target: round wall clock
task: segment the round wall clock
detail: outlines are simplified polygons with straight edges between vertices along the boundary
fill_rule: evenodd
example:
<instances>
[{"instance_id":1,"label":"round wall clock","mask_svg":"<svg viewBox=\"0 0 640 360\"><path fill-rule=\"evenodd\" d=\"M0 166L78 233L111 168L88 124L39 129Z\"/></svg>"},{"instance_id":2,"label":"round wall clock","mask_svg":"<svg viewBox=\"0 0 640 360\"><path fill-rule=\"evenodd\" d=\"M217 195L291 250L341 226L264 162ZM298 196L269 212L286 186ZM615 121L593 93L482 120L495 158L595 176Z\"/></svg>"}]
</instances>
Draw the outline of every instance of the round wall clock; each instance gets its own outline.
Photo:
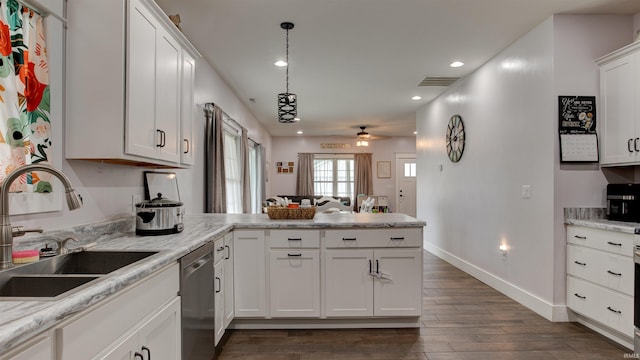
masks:
<instances>
[{"instance_id":1,"label":"round wall clock","mask_svg":"<svg viewBox=\"0 0 640 360\"><path fill-rule=\"evenodd\" d=\"M461 115L453 115L450 119L447 127L446 136L446 146L447 154L449 158L452 162L458 162L461 158L463 154L464 150L465 142L465 135L464 126Z\"/></svg>"}]
</instances>

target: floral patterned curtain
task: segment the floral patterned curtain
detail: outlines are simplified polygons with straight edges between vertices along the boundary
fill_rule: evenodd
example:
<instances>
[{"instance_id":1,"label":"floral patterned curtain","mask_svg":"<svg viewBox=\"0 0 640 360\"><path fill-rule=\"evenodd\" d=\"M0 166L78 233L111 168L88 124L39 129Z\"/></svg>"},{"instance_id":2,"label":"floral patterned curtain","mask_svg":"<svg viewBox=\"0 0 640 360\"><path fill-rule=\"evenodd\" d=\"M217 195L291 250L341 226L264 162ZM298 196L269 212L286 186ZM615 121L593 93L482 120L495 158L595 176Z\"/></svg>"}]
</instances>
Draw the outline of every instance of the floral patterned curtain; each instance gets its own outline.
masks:
<instances>
[{"instance_id":1,"label":"floral patterned curtain","mask_svg":"<svg viewBox=\"0 0 640 360\"><path fill-rule=\"evenodd\" d=\"M17 168L25 164L48 162L51 156L50 121L50 95L46 40L44 30L43 17L15 0L1 1L0 2L0 181ZM52 192L49 173L27 173L12 184L11 191L30 192Z\"/></svg>"}]
</instances>

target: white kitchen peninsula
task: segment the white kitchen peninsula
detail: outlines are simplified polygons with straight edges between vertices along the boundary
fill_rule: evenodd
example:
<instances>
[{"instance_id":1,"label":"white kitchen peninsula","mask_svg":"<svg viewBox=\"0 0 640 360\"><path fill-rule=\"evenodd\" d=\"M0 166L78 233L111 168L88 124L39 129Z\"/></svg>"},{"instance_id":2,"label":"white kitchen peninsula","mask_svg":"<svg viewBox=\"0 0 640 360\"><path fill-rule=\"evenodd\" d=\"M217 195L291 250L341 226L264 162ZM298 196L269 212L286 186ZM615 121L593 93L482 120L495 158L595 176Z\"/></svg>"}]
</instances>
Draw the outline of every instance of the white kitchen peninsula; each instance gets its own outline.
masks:
<instances>
[{"instance_id":1,"label":"white kitchen peninsula","mask_svg":"<svg viewBox=\"0 0 640 360\"><path fill-rule=\"evenodd\" d=\"M93 285L56 300L0 301L0 353L8 354L41 344L41 338L47 339L46 344L56 343L60 326L86 314L132 286L143 283L159 271L175 263L183 256L205 244L230 234L254 232L263 243L253 243L257 247L236 246L233 251L233 274L228 274L234 283L235 319L227 326L234 327L272 328L301 327L379 327L418 326L421 306L422 264L422 229L427 223L402 214L355 214L318 214L311 220L271 220L265 215L196 214L185 217L185 229L182 233L159 236L135 236L135 218L120 220L127 224L124 231L92 233L91 226L82 226L64 231L75 233L80 240L79 246L95 241L99 250L143 250L160 252L129 267L115 271ZM243 271L244 257L258 254L265 257L257 264L266 268L251 281L263 281L264 312L249 316L242 308L248 303L242 300L243 286L251 274ZM284 282L271 281L270 274L296 281L310 279L303 287L314 290L304 296L281 294L295 288ZM349 290L360 289L362 295L349 304L349 299L338 297L336 291L347 286ZM33 248L43 239L31 238L16 243L16 249ZM356 251L358 256L334 266L332 261ZM360 304L369 304L373 299L372 311L358 312ZM349 268L350 276L340 278L337 267ZM310 240L298 240L297 234L311 235ZM293 266L295 261L302 262L304 266ZM360 280L357 286L346 282ZM335 310L349 310L341 313ZM243 253L253 250L252 254Z\"/></svg>"}]
</instances>

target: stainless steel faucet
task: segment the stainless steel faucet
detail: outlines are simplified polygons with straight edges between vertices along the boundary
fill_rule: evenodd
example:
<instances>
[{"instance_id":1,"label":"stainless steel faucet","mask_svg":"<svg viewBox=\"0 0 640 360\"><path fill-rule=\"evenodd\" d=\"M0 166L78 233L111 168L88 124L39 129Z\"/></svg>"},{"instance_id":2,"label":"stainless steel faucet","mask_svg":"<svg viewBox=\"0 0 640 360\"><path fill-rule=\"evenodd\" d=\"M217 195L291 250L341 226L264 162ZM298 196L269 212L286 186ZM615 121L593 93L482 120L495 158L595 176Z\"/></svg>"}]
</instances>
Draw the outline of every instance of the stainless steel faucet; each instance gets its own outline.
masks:
<instances>
[{"instance_id":1,"label":"stainless steel faucet","mask_svg":"<svg viewBox=\"0 0 640 360\"><path fill-rule=\"evenodd\" d=\"M4 180L0 186L0 268L8 268L12 266L12 253L13 237L21 236L28 232L42 232L42 229L25 230L20 227L12 227L10 223L9 206L9 202L8 198L10 185L21 175L29 172L36 171L47 172L57 177L62 183L65 188L66 201L69 209L74 210L80 208L82 204L78 196L73 189L69 180L60 170L50 165L37 163L23 166L10 173Z\"/></svg>"}]
</instances>

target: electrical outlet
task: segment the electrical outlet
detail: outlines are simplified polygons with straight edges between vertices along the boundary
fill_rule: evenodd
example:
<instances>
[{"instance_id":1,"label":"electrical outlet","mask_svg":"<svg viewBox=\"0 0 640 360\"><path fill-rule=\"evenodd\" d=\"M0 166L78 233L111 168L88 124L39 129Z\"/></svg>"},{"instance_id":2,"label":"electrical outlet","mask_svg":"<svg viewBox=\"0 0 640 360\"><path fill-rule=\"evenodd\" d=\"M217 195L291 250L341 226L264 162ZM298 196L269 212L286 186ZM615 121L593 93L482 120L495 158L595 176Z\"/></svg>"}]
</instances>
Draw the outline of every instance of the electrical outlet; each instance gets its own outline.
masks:
<instances>
[{"instance_id":1,"label":"electrical outlet","mask_svg":"<svg viewBox=\"0 0 640 360\"><path fill-rule=\"evenodd\" d=\"M522 187L521 194L522 198L530 198L531 196L531 189L530 185L522 185Z\"/></svg>"},{"instance_id":2,"label":"electrical outlet","mask_svg":"<svg viewBox=\"0 0 640 360\"><path fill-rule=\"evenodd\" d=\"M135 207L136 204L141 202L142 200L142 199L141 195L137 194L132 194L131 199L132 200L131 207L132 212L135 213L136 208Z\"/></svg>"}]
</instances>

